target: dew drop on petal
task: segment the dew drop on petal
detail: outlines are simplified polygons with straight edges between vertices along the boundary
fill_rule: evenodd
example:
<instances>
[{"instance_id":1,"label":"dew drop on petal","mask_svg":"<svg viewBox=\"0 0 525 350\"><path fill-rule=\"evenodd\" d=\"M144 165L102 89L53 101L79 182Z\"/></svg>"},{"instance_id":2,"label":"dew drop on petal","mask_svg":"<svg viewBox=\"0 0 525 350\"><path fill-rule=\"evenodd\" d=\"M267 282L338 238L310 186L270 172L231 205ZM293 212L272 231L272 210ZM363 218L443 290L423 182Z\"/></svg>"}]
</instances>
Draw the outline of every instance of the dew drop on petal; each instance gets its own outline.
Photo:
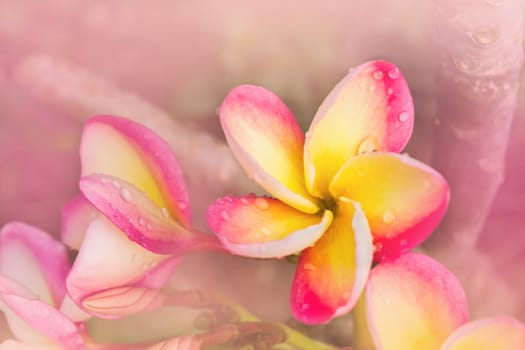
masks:
<instances>
[{"instance_id":1,"label":"dew drop on petal","mask_svg":"<svg viewBox=\"0 0 525 350\"><path fill-rule=\"evenodd\" d=\"M312 271L316 269L314 265L310 263L305 263L307 264L304 264L303 268L305 269L303 270Z\"/></svg>"},{"instance_id":2,"label":"dew drop on petal","mask_svg":"<svg viewBox=\"0 0 525 350\"><path fill-rule=\"evenodd\" d=\"M120 195L123 201L124 200L126 202L130 202L132 198L129 190L123 187L120 191Z\"/></svg>"},{"instance_id":3,"label":"dew drop on petal","mask_svg":"<svg viewBox=\"0 0 525 350\"><path fill-rule=\"evenodd\" d=\"M397 67L393 67L388 73L388 75L391 79L395 79L399 78L400 73L398 68Z\"/></svg>"},{"instance_id":4,"label":"dew drop on petal","mask_svg":"<svg viewBox=\"0 0 525 350\"><path fill-rule=\"evenodd\" d=\"M408 112L404 111L403 111L399 113L398 117L399 121L404 122L408 121L409 117L409 116Z\"/></svg>"},{"instance_id":5,"label":"dew drop on petal","mask_svg":"<svg viewBox=\"0 0 525 350\"><path fill-rule=\"evenodd\" d=\"M146 225L146 230L152 230L152 226L151 222L148 222Z\"/></svg>"},{"instance_id":6,"label":"dew drop on petal","mask_svg":"<svg viewBox=\"0 0 525 350\"><path fill-rule=\"evenodd\" d=\"M121 186L119 182L115 180L112 180L112 184L115 189L119 189Z\"/></svg>"},{"instance_id":7,"label":"dew drop on petal","mask_svg":"<svg viewBox=\"0 0 525 350\"><path fill-rule=\"evenodd\" d=\"M383 78L383 72L379 70L377 72L376 70L373 74L373 77L377 80L379 80Z\"/></svg>"},{"instance_id":8,"label":"dew drop on petal","mask_svg":"<svg viewBox=\"0 0 525 350\"><path fill-rule=\"evenodd\" d=\"M250 202L248 199L243 197L243 198L240 199L240 202L245 205L248 205Z\"/></svg>"},{"instance_id":9,"label":"dew drop on petal","mask_svg":"<svg viewBox=\"0 0 525 350\"><path fill-rule=\"evenodd\" d=\"M108 179L103 177L104 178L101 178L102 185L103 184L108 184Z\"/></svg>"},{"instance_id":10,"label":"dew drop on petal","mask_svg":"<svg viewBox=\"0 0 525 350\"><path fill-rule=\"evenodd\" d=\"M265 227L264 226L261 230L262 234L266 236L267 236L271 235L271 230L269 228Z\"/></svg>"},{"instance_id":11,"label":"dew drop on petal","mask_svg":"<svg viewBox=\"0 0 525 350\"><path fill-rule=\"evenodd\" d=\"M374 91L375 90L375 86L373 85L372 84L369 88L369 90Z\"/></svg>"},{"instance_id":12,"label":"dew drop on petal","mask_svg":"<svg viewBox=\"0 0 525 350\"><path fill-rule=\"evenodd\" d=\"M224 197L225 201L229 203L233 203L233 197L229 195L228 195Z\"/></svg>"},{"instance_id":13,"label":"dew drop on petal","mask_svg":"<svg viewBox=\"0 0 525 350\"><path fill-rule=\"evenodd\" d=\"M264 210L268 209L269 205L267 200L259 197L255 199L254 203L256 207L260 210Z\"/></svg>"},{"instance_id":14,"label":"dew drop on petal","mask_svg":"<svg viewBox=\"0 0 525 350\"><path fill-rule=\"evenodd\" d=\"M363 139L358 148L358 153L361 154L375 151L377 148L377 146L373 138L371 137L367 137Z\"/></svg>"},{"instance_id":15,"label":"dew drop on petal","mask_svg":"<svg viewBox=\"0 0 525 350\"><path fill-rule=\"evenodd\" d=\"M140 227L144 227L146 226L146 222L144 218L143 217L139 217L138 220L138 224Z\"/></svg>"},{"instance_id":16,"label":"dew drop on petal","mask_svg":"<svg viewBox=\"0 0 525 350\"><path fill-rule=\"evenodd\" d=\"M226 211L224 210L220 212L220 215L223 220L229 220L230 218L230 214Z\"/></svg>"},{"instance_id":17,"label":"dew drop on petal","mask_svg":"<svg viewBox=\"0 0 525 350\"><path fill-rule=\"evenodd\" d=\"M396 218L395 213L391 210L385 210L382 217L384 222L384 223L389 224L393 222Z\"/></svg>"},{"instance_id":18,"label":"dew drop on petal","mask_svg":"<svg viewBox=\"0 0 525 350\"><path fill-rule=\"evenodd\" d=\"M388 96L389 95L393 95L394 91L393 88L388 88L387 91Z\"/></svg>"},{"instance_id":19,"label":"dew drop on petal","mask_svg":"<svg viewBox=\"0 0 525 350\"><path fill-rule=\"evenodd\" d=\"M186 202L180 201L177 204L177 205L179 208L179 209L183 210L187 208L188 204Z\"/></svg>"},{"instance_id":20,"label":"dew drop on petal","mask_svg":"<svg viewBox=\"0 0 525 350\"><path fill-rule=\"evenodd\" d=\"M472 35L472 41L478 46L483 48L487 48L495 44L498 39L500 35L500 31L496 28L486 28L478 31L473 34Z\"/></svg>"},{"instance_id":21,"label":"dew drop on petal","mask_svg":"<svg viewBox=\"0 0 525 350\"><path fill-rule=\"evenodd\" d=\"M163 217L167 218L171 217L170 216L169 212L167 208L163 207L162 209L161 207L161 213Z\"/></svg>"}]
</instances>

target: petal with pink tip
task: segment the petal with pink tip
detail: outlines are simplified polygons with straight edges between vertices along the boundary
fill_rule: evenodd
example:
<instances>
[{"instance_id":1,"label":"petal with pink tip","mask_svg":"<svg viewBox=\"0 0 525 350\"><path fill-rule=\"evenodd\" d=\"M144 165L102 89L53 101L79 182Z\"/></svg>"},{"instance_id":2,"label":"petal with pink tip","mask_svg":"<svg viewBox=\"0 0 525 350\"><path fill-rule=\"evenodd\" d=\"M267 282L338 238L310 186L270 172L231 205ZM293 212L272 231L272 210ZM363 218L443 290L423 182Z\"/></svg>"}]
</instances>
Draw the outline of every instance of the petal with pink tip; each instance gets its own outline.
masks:
<instances>
[{"instance_id":1,"label":"petal with pink tip","mask_svg":"<svg viewBox=\"0 0 525 350\"><path fill-rule=\"evenodd\" d=\"M304 250L300 256L291 291L291 306L294 316L302 322L310 324L326 323L334 317L345 314L353 308L365 286L372 262L373 248L372 239L366 218L358 203L341 197L338 201L337 212L334 221L325 234L311 247Z\"/></svg>"},{"instance_id":2,"label":"petal with pink tip","mask_svg":"<svg viewBox=\"0 0 525 350\"><path fill-rule=\"evenodd\" d=\"M84 343L76 327L68 318L46 302L39 299L21 285L19 285L14 281L0 276L0 309L4 312L11 331L19 340L31 342L42 342L51 341L61 345L67 349L84 349Z\"/></svg>"},{"instance_id":3,"label":"petal with pink tip","mask_svg":"<svg viewBox=\"0 0 525 350\"><path fill-rule=\"evenodd\" d=\"M431 234L442 218L448 205L449 195L448 185L442 176L431 168L407 156L391 153L376 152L355 156L350 159L336 176L330 186L330 192L334 197L343 196L353 199L360 203L368 219L376 248L374 259L378 261L387 258L394 258L418 245Z\"/></svg>"},{"instance_id":4,"label":"petal with pink tip","mask_svg":"<svg viewBox=\"0 0 525 350\"><path fill-rule=\"evenodd\" d=\"M220 108L220 120L227 140L233 152L247 173L251 177L270 193L284 202L297 209L309 213L316 213L319 209L314 200L306 190L302 160L303 156L304 135L293 114L283 102L273 93L261 87L248 85L242 85L232 90L224 100Z\"/></svg>"},{"instance_id":5,"label":"petal with pink tip","mask_svg":"<svg viewBox=\"0 0 525 350\"><path fill-rule=\"evenodd\" d=\"M67 203L62 212L61 241L70 248L76 250L80 248L86 230L89 225L100 212L83 196L81 195L75 198L68 203Z\"/></svg>"},{"instance_id":6,"label":"petal with pink tip","mask_svg":"<svg viewBox=\"0 0 525 350\"><path fill-rule=\"evenodd\" d=\"M17 222L12 222L4 226L0 232L0 274L16 281L28 289L43 300L52 305L58 305L62 300L65 294L65 279L70 267L67 252L64 246L45 232L29 225Z\"/></svg>"},{"instance_id":7,"label":"petal with pink tip","mask_svg":"<svg viewBox=\"0 0 525 350\"><path fill-rule=\"evenodd\" d=\"M469 323L459 328L450 336L440 350L521 350L525 349L525 325L512 318L506 317L493 317Z\"/></svg>"},{"instance_id":8,"label":"petal with pink tip","mask_svg":"<svg viewBox=\"0 0 525 350\"><path fill-rule=\"evenodd\" d=\"M70 296L84 311L96 316L107 318L114 318L137 312L137 307L132 305L126 308L126 302L134 298L140 300L140 290L147 289L156 290L162 287L179 262L180 258L167 255L160 255L151 252L131 241L121 231L105 218L101 216L96 219L89 225L83 242L71 271L67 278L67 289ZM152 293L148 292L146 299L153 301ZM148 308L151 303L144 302L141 306ZM121 295L121 301L114 297L117 293ZM107 303L112 300L114 307Z\"/></svg>"},{"instance_id":9,"label":"petal with pink tip","mask_svg":"<svg viewBox=\"0 0 525 350\"><path fill-rule=\"evenodd\" d=\"M413 350L438 350L450 333L467 321L468 315L467 301L464 291L456 277L443 266L436 261L424 255L408 253L395 260L382 263L372 270L367 286L366 296L367 308L367 317L372 337L378 350L390 350L394 349Z\"/></svg>"},{"instance_id":10,"label":"petal with pink tip","mask_svg":"<svg viewBox=\"0 0 525 350\"><path fill-rule=\"evenodd\" d=\"M217 235L225 248L233 254L250 257L265 258L283 257L300 251L313 244L320 238L332 221L333 217L332 212L325 210L323 214L307 214L291 207L277 199L269 197L257 197L253 196L237 198L229 197L218 200L208 208L207 215L208 224Z\"/></svg>"},{"instance_id":11,"label":"petal with pink tip","mask_svg":"<svg viewBox=\"0 0 525 350\"><path fill-rule=\"evenodd\" d=\"M156 206L141 190L121 179L105 175L91 175L80 179L80 189L89 201L127 235L129 239L158 254L180 254L192 250L221 250L220 245L216 238L212 235L202 233L183 227L169 216L169 212Z\"/></svg>"},{"instance_id":12,"label":"petal with pink tip","mask_svg":"<svg viewBox=\"0 0 525 350\"><path fill-rule=\"evenodd\" d=\"M332 178L350 157L364 152L381 151L400 152L409 140L413 127L413 103L408 86L399 69L390 63L383 61L370 61L352 70L332 91L323 102L316 114L307 133L304 154L305 173L307 188L315 196L328 196L328 187Z\"/></svg>"},{"instance_id":13,"label":"petal with pink tip","mask_svg":"<svg viewBox=\"0 0 525 350\"><path fill-rule=\"evenodd\" d=\"M180 167L172 151L167 143L155 133L146 127L127 119L113 116L97 116L88 120L83 131L80 151L83 176L97 173L111 175L122 179L134 185L146 193L151 200L159 207L165 207L174 218L184 226L191 227L191 214L187 190Z\"/></svg>"}]
</instances>

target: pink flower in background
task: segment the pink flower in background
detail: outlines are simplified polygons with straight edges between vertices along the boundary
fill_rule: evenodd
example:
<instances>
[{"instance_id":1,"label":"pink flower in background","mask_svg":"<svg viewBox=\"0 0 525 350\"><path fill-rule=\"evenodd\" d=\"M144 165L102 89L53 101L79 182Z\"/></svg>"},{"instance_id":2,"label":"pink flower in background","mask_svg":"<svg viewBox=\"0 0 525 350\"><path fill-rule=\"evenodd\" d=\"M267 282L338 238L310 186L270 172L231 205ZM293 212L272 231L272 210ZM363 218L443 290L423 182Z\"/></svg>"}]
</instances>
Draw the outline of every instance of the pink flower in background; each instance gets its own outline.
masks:
<instances>
[{"instance_id":1,"label":"pink flower in background","mask_svg":"<svg viewBox=\"0 0 525 350\"><path fill-rule=\"evenodd\" d=\"M85 343L77 325L72 320L81 315L69 302L66 296L65 280L70 268L66 248L46 233L28 225L14 222L5 225L0 232L0 309L4 312L11 331L18 341L10 340L0 345L0 349L86 349Z\"/></svg>"},{"instance_id":2,"label":"pink flower in background","mask_svg":"<svg viewBox=\"0 0 525 350\"><path fill-rule=\"evenodd\" d=\"M189 251L210 250L223 250L214 236L198 232L191 228L191 216L188 196L180 168L168 145L152 131L143 126L123 118L100 115L89 120L84 128L81 147L82 177L79 184L84 196L74 200L64 209L62 238L71 248L80 250L67 280L67 290L73 300L86 312L105 318L114 318L150 310L162 305L165 297L159 290L171 275L183 254Z\"/></svg>"},{"instance_id":3,"label":"pink flower in background","mask_svg":"<svg viewBox=\"0 0 525 350\"><path fill-rule=\"evenodd\" d=\"M291 111L276 95L260 87L247 85L235 88L225 99L220 109L220 120L230 147L248 174L275 198L250 196L239 198L225 197L209 207L207 221L226 249L237 255L262 258L277 258L301 252L291 292L291 306L295 317L306 323L322 323L347 312L353 307L366 283L373 255L376 261L397 257L420 243L433 231L445 212L449 195L447 183L435 170L409 157L397 154L405 147L413 128L413 104L406 82L398 68L385 61L371 61L353 70L338 84L321 105L305 137Z\"/></svg>"},{"instance_id":4,"label":"pink flower in background","mask_svg":"<svg viewBox=\"0 0 525 350\"><path fill-rule=\"evenodd\" d=\"M468 319L467 300L462 287L454 275L438 262L424 255L408 253L395 260L383 263L375 268L371 273L366 294L368 323L374 343L378 350L422 350L518 350L525 349L525 326L512 318L502 317L494 317L465 324Z\"/></svg>"}]
</instances>

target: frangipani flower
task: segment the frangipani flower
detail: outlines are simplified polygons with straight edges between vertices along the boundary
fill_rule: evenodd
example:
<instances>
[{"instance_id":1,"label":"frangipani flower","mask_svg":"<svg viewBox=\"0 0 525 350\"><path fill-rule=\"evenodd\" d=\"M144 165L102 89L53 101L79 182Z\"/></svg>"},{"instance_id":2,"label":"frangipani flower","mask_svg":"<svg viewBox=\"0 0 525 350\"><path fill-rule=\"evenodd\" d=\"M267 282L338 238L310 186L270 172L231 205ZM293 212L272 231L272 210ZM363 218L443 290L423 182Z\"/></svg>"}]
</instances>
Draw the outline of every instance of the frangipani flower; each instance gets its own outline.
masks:
<instances>
[{"instance_id":1,"label":"frangipani flower","mask_svg":"<svg viewBox=\"0 0 525 350\"><path fill-rule=\"evenodd\" d=\"M221 246L214 236L198 232L191 228L190 210L187 191L179 166L168 145L154 133L143 126L123 118L107 116L99 116L88 120L83 132L81 150L82 177L80 181L80 188L84 195L72 201L64 210L62 240L79 252L67 281L67 289L70 296L84 311L100 317L113 318L153 309L161 305L165 299L159 290L170 276L178 263L182 254L191 250L222 250Z\"/></svg>"},{"instance_id":2,"label":"frangipani flower","mask_svg":"<svg viewBox=\"0 0 525 350\"><path fill-rule=\"evenodd\" d=\"M0 309L4 312L11 331L18 341L10 340L0 345L0 349L60 349L64 350L75 349L81 350L86 348L84 340L78 327L72 320L77 314L65 314L69 310L74 310L68 303L65 291L65 279L70 268L66 249L63 245L44 232L25 224L13 222L4 226L0 232Z\"/></svg>"},{"instance_id":3,"label":"frangipani flower","mask_svg":"<svg viewBox=\"0 0 525 350\"><path fill-rule=\"evenodd\" d=\"M281 257L301 252L291 292L291 306L295 317L306 323L321 323L351 310L365 285L374 253L377 261L397 256L420 243L431 233L445 212L449 196L447 183L436 171L413 159L398 153L405 147L413 128L413 105L406 82L397 67L385 61L372 61L355 68L338 84L321 105L305 137L291 111L277 96L261 87L245 85L231 90L220 108L220 120L230 147L248 174L275 198L250 196L239 198L225 197L209 207L207 220L227 250L238 255L263 258Z\"/></svg>"},{"instance_id":4,"label":"frangipani flower","mask_svg":"<svg viewBox=\"0 0 525 350\"><path fill-rule=\"evenodd\" d=\"M467 301L464 291L456 277L442 265L427 256L412 253L408 253L395 260L379 264L371 273L366 293L367 317L372 337L377 350L508 350L525 350L525 325L511 318L505 317L494 317L465 324L468 318Z\"/></svg>"}]
</instances>

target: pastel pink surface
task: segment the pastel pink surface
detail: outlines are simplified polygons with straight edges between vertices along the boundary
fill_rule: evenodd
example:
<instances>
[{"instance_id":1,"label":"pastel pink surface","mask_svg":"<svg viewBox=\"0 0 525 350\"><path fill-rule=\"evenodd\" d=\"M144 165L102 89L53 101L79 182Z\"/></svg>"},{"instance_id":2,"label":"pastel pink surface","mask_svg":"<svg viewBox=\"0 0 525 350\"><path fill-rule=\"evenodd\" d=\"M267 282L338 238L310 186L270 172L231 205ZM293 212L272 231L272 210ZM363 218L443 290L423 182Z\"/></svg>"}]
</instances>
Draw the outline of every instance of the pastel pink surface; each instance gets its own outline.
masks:
<instances>
[{"instance_id":1,"label":"pastel pink surface","mask_svg":"<svg viewBox=\"0 0 525 350\"><path fill-rule=\"evenodd\" d=\"M412 133L414 112L412 99L407 83L398 68L386 61L369 61L350 71L346 77L333 89L320 106L308 130L304 152L304 163L306 183L310 193L320 197L328 194L328 185L333 177L350 157L361 153L374 151L399 152L405 147Z\"/></svg>"},{"instance_id":2,"label":"pastel pink surface","mask_svg":"<svg viewBox=\"0 0 525 350\"><path fill-rule=\"evenodd\" d=\"M219 199L208 208L207 215L207 223L217 235L224 247L233 254L251 257L267 258L274 257L278 258L298 252L313 244L325 231L332 221L333 216L331 212L327 210L318 214L307 214L287 205L276 198L249 195L244 197L233 197L229 196Z\"/></svg>"},{"instance_id":3,"label":"pastel pink surface","mask_svg":"<svg viewBox=\"0 0 525 350\"><path fill-rule=\"evenodd\" d=\"M157 302L159 290L171 275L179 262L180 258L168 255L161 255L153 253L128 239L125 234L104 217L100 216L89 225L83 242L71 271L67 278L67 291L72 300L84 311L90 314L105 318L117 318L141 311L146 311L159 305Z\"/></svg>"},{"instance_id":4,"label":"pastel pink surface","mask_svg":"<svg viewBox=\"0 0 525 350\"><path fill-rule=\"evenodd\" d=\"M154 192L160 192L161 199L166 205L171 214L184 226L191 227L191 209L187 190L180 166L171 149L167 143L153 131L142 125L125 118L110 116L96 116L88 120L85 125L82 137L81 152L82 175L89 175L95 173L100 173L119 177L140 187L138 183L134 183L134 172L121 172L130 164L125 164L128 159L122 152L115 154L117 149L113 142L114 134L108 132L108 127L126 140L128 144L130 153L136 153L150 172L156 182Z\"/></svg>"},{"instance_id":5,"label":"pastel pink surface","mask_svg":"<svg viewBox=\"0 0 525 350\"><path fill-rule=\"evenodd\" d=\"M302 159L303 155L304 134L293 114L277 95L262 87L250 85L242 85L233 89L225 98L220 108L220 121L227 140L234 154L246 172L251 177L271 194L294 208L310 213L316 213L319 209L314 200L307 191L305 185Z\"/></svg>"},{"instance_id":6,"label":"pastel pink surface","mask_svg":"<svg viewBox=\"0 0 525 350\"><path fill-rule=\"evenodd\" d=\"M436 261L424 255L412 253L407 253L397 259L381 263L372 270L369 279L366 292L367 316L369 327L374 343L378 350L394 350L398 349L411 350L438 350L450 333L467 321L468 317L468 310L467 301L464 291L456 277L443 266Z\"/></svg>"},{"instance_id":7,"label":"pastel pink surface","mask_svg":"<svg viewBox=\"0 0 525 350\"><path fill-rule=\"evenodd\" d=\"M67 252L65 247L45 232L24 223L14 222L5 225L0 232L0 274L16 281L47 302L55 306L60 304L65 294L65 280L70 268Z\"/></svg>"},{"instance_id":8,"label":"pastel pink surface","mask_svg":"<svg viewBox=\"0 0 525 350\"><path fill-rule=\"evenodd\" d=\"M80 248L86 229L94 218L101 213L82 195L79 195L65 205L62 212L61 240L65 245L74 250L78 250Z\"/></svg>"},{"instance_id":9,"label":"pastel pink surface","mask_svg":"<svg viewBox=\"0 0 525 350\"><path fill-rule=\"evenodd\" d=\"M158 207L140 190L133 185L115 177L100 174L83 177L80 181L80 188L85 197L101 212L109 219L133 241L153 252L160 254L181 254L191 250L222 250L215 236L198 232L181 225L170 217L168 212Z\"/></svg>"}]
</instances>

